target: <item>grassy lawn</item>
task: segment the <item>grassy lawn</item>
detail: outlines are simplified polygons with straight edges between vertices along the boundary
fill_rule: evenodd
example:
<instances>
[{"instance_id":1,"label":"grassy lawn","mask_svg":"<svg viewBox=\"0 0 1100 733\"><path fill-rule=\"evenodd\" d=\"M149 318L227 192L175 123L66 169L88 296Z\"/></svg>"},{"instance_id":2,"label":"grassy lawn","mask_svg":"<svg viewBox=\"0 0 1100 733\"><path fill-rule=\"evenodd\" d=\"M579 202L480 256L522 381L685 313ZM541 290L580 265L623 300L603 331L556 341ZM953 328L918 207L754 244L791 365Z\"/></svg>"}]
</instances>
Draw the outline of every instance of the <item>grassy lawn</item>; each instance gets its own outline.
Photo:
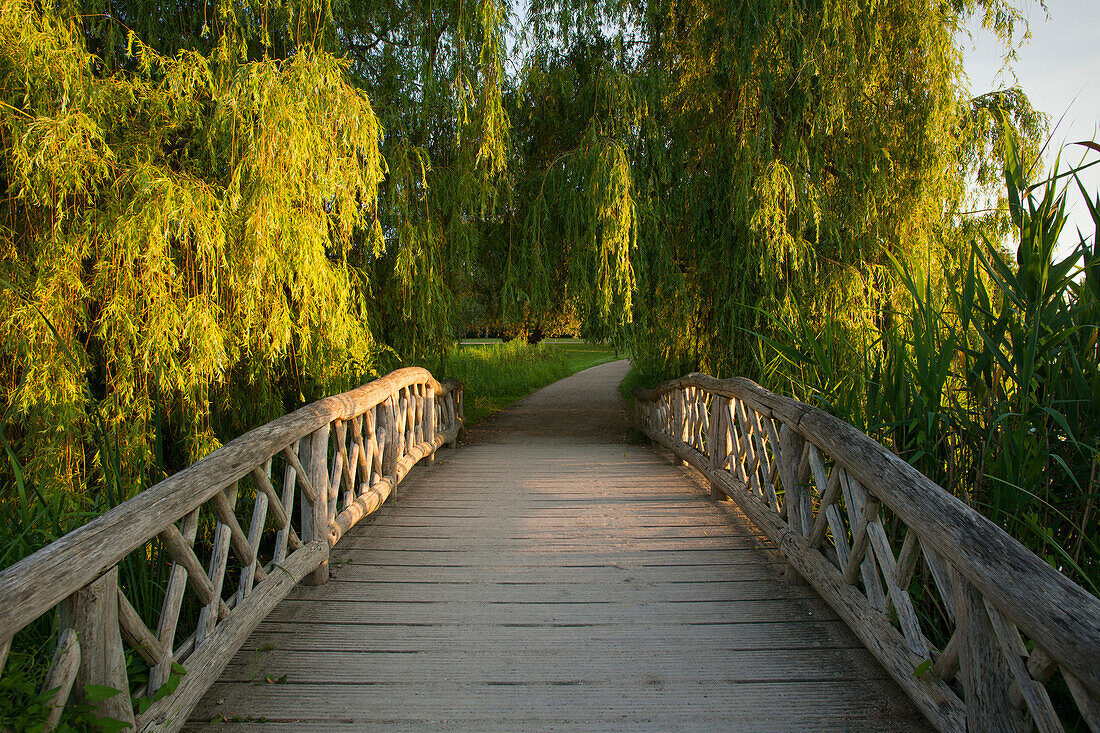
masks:
<instances>
[{"instance_id":1,"label":"grassy lawn","mask_svg":"<svg viewBox=\"0 0 1100 733\"><path fill-rule=\"evenodd\" d=\"M467 428L533 391L576 372L619 358L610 347L572 339L549 339L535 345L517 340L505 343L494 340L479 339L460 342L458 347L449 352L444 363L438 360L424 364L438 378L453 377L461 379L465 385L464 401Z\"/></svg>"}]
</instances>

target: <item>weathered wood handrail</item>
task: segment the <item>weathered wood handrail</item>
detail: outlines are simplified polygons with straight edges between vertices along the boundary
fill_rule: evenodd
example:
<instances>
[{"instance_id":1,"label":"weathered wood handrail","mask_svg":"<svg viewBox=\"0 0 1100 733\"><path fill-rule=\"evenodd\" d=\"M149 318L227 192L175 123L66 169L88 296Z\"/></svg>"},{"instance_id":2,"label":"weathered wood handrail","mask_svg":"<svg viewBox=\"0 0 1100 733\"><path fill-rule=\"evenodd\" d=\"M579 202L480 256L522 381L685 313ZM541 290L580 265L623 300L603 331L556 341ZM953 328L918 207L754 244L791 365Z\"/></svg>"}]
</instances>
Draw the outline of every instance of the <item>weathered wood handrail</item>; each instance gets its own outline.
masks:
<instances>
[{"instance_id":1,"label":"weathered wood handrail","mask_svg":"<svg viewBox=\"0 0 1100 733\"><path fill-rule=\"evenodd\" d=\"M404 368L346 393L325 398L244 434L197 462L0 572L0 674L14 636L34 620L60 607L59 643L43 690L55 690L50 725L56 725L69 698L81 702L86 684L112 687L124 692L97 704L99 714L132 724L135 730L176 730L254 628L299 582L324 583L330 548L360 519L380 507L419 459L432 459L439 446L454 443L464 422L461 381L437 381L426 369ZM118 583L118 564L137 549L149 557L170 557L171 567L157 628L148 629ZM124 656L124 643L142 656L149 666L149 682L138 694L147 698L135 714ZM201 605L194 632L178 642L180 609L188 593ZM153 697L172 676L176 663L186 670L172 694ZM195 546L202 522L213 525L208 548ZM301 496L299 521L293 522L295 498ZM237 517L247 507L250 522L244 527ZM237 582L231 594L224 587L229 579Z\"/></svg>"},{"instance_id":2,"label":"weathered wood handrail","mask_svg":"<svg viewBox=\"0 0 1100 733\"><path fill-rule=\"evenodd\" d=\"M1100 731L1100 602L1003 531L856 428L810 405L769 392L746 378L719 380L703 374L691 374L649 390L635 389L636 421L645 434L706 475L713 489L735 500L747 516L772 540L791 567L823 596L939 730L1063 730L1046 685L1059 671L1085 722ZM937 593L952 635L941 651L925 637L920 612L931 609ZM923 603L909 595L919 572L926 579ZM891 544L902 542L896 555Z\"/></svg>"}]
</instances>

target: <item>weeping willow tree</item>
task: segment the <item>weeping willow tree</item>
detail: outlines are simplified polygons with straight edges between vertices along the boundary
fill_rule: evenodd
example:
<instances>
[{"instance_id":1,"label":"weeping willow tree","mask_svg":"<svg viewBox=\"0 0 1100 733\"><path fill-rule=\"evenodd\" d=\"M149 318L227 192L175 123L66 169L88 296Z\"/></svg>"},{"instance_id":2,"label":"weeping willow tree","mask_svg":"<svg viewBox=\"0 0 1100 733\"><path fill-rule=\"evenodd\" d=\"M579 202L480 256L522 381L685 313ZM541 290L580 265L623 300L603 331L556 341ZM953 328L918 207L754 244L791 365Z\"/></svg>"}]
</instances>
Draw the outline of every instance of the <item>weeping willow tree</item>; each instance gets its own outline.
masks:
<instances>
[{"instance_id":1,"label":"weeping willow tree","mask_svg":"<svg viewBox=\"0 0 1100 733\"><path fill-rule=\"evenodd\" d=\"M569 51L545 47L537 48L524 67L513 98L515 196L507 242L502 243L501 309L513 318L571 308L581 317L585 334L599 339L618 332L630 322L636 285L633 269L637 245L637 203L632 166L631 129L638 117L634 81L607 41L598 37L589 43L577 41Z\"/></svg>"},{"instance_id":2,"label":"weeping willow tree","mask_svg":"<svg viewBox=\"0 0 1100 733\"><path fill-rule=\"evenodd\" d=\"M768 329L763 313L847 319L852 329L888 318L899 287L889 273L889 257L957 258L964 227L1004 228L1003 212L978 220L961 217L979 191L1000 179L998 113L1005 110L1033 144L1042 122L1021 94L1012 90L971 99L963 95L958 32L964 20L975 12L1006 41L1011 38L1017 13L1002 2L941 4L919 0L879 3L845 0L801 2L699 0L691 3L532 3L531 14L534 41L525 82L535 87L524 99L535 116L555 106L588 135L546 165L524 231L536 251L549 230L570 254L582 229L598 239L609 214L617 210L568 180L568 170L630 202L630 215L617 220L630 232L608 241L629 243L630 256L611 281L587 272L604 305L617 283L632 282L635 292L626 309L588 309L590 317L630 342L642 372L661 377L696 367L716 374L755 373L757 333ZM592 166L601 139L623 152L621 169ZM562 51L592 38L590 56L581 63ZM597 67L588 83L563 84L562 76ZM541 70L558 49L562 71ZM577 98L579 88L583 100L573 108L554 96ZM543 277L537 266L528 266L537 284ZM557 199L544 205L547 190Z\"/></svg>"},{"instance_id":3,"label":"weeping willow tree","mask_svg":"<svg viewBox=\"0 0 1100 733\"><path fill-rule=\"evenodd\" d=\"M11 449L7 486L114 503L214 449L221 441L323 393L346 387L452 336L456 292L506 189L508 124L502 107L505 12L499 3L400 3L363 8L360 3L50 2L3 0L0 10L0 243L2 378L8 409L3 438Z\"/></svg>"},{"instance_id":4,"label":"weeping willow tree","mask_svg":"<svg viewBox=\"0 0 1100 733\"><path fill-rule=\"evenodd\" d=\"M348 59L355 82L375 101L386 130L382 151L388 165L367 269L371 274L371 287L381 312L380 337L407 359L444 347L463 326L461 301L473 286L487 241L502 229L511 189L508 173L510 125L503 101L507 85L505 36L510 22L502 0L454 1L395 0L381 3L344 3L336 10L337 48Z\"/></svg>"}]
</instances>

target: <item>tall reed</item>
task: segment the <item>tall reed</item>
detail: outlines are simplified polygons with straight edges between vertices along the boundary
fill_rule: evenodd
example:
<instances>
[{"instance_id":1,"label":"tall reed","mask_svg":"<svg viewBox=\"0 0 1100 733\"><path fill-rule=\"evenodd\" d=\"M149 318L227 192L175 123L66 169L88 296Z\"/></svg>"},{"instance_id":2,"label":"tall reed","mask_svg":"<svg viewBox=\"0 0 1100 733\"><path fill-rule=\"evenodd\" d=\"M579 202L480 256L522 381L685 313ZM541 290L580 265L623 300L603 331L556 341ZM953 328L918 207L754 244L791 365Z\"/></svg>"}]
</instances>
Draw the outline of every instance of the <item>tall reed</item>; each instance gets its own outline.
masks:
<instances>
[{"instance_id":1,"label":"tall reed","mask_svg":"<svg viewBox=\"0 0 1100 733\"><path fill-rule=\"evenodd\" d=\"M1082 234L1070 255L1060 259L1055 251L1066 224L1066 199L1070 193L1081 195L1100 233L1100 196L1091 197L1072 170L1028 187L1017 152L1009 147L1005 181L1015 240L1015 257L989 236L978 237L958 265L892 260L891 269L904 294L883 324L859 331L828 317L817 322L806 316L770 320L779 336L762 340L759 354L765 381L858 424L927 475L996 522L1053 565L1095 593L1100 592L1100 524L1097 517L1100 441L1100 354L1096 340L1100 321L1100 245ZM1073 190L1059 183L1068 178L1078 181Z\"/></svg>"}]
</instances>

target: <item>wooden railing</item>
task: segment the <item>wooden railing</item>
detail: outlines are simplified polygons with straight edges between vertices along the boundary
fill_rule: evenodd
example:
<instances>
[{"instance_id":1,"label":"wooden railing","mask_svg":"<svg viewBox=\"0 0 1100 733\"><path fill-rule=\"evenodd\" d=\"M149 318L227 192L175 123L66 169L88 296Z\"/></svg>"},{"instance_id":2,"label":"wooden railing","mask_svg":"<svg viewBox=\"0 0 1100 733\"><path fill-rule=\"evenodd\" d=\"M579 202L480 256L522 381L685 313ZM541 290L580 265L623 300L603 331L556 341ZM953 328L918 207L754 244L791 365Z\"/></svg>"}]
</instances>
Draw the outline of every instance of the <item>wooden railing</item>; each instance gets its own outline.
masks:
<instances>
[{"instance_id":1,"label":"wooden railing","mask_svg":"<svg viewBox=\"0 0 1100 733\"><path fill-rule=\"evenodd\" d=\"M720 380L693 373L650 390L636 390L636 421L645 434L706 475L714 491L727 495L774 542L794 573L809 582L846 622L927 717L939 730L1063 730L1049 693L1058 685L1064 705L1075 705L1093 731L1100 730L1100 602L1000 529L853 426L803 403L771 393L747 379ZM939 649L927 635L948 639Z\"/></svg>"},{"instance_id":2,"label":"wooden railing","mask_svg":"<svg viewBox=\"0 0 1100 733\"><path fill-rule=\"evenodd\" d=\"M318 585L327 579L330 547L360 519L379 507L416 463L447 443L454 445L463 422L462 384L456 380L438 381L425 369L407 367L347 393L323 399L253 430L0 573L0 674L16 633L57 607L58 644L42 690L56 690L50 697L49 728L57 724L67 703L95 704L97 715L125 722L138 731L177 730L253 629L301 580ZM155 629L147 626L127 595L139 591L120 581L119 565L159 561L171 564ZM126 647L146 661L148 680L135 691L127 674ZM191 629L181 626L181 609L190 608ZM102 700L104 686L121 692Z\"/></svg>"}]
</instances>

